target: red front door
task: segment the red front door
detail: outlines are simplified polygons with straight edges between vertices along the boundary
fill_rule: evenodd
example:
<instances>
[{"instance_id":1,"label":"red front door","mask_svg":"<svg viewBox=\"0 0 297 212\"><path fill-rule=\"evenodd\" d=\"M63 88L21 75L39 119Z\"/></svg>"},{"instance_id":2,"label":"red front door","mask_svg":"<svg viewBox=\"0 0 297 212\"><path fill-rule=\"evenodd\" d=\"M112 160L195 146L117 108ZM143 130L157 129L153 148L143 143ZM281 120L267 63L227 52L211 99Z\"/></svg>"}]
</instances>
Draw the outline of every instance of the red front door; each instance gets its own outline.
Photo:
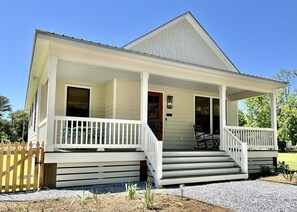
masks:
<instances>
[{"instance_id":1,"label":"red front door","mask_svg":"<svg viewBox=\"0 0 297 212\"><path fill-rule=\"evenodd\" d=\"M148 92L148 124L154 133L158 140L163 140L163 95L162 93L152 92Z\"/></svg>"}]
</instances>

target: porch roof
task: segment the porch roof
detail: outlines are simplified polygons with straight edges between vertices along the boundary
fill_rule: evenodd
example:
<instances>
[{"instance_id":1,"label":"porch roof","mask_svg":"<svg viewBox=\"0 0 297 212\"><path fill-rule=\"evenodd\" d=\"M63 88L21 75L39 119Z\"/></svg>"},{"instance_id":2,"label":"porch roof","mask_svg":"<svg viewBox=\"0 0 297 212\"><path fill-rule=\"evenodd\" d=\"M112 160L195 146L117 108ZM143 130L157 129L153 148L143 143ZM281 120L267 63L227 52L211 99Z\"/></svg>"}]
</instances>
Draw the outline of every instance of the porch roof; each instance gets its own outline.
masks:
<instances>
[{"instance_id":1,"label":"porch roof","mask_svg":"<svg viewBox=\"0 0 297 212\"><path fill-rule=\"evenodd\" d=\"M173 66L178 67L190 69L203 69L204 72L221 76L240 79L247 80L254 82L256 81L274 87L275 89L285 87L287 86L287 82L283 82L276 80L248 74L236 72L232 72L221 69L211 67L178 60L154 55L128 49L103 44L67 36L49 32L40 30L36 30L35 33L34 42L31 61L30 70L26 95L25 109L28 105L28 100L29 94L34 95L37 86L36 82L32 84L31 79L36 78L36 63L34 67L36 54L37 44L38 39L45 40L49 43L50 42L57 42L69 45L82 44L84 48L91 47L95 47L95 51L108 51L109 53L113 53L117 55L139 59L144 61L148 61L160 64L164 64ZM44 65L45 60L42 62L38 61Z\"/></svg>"}]
</instances>

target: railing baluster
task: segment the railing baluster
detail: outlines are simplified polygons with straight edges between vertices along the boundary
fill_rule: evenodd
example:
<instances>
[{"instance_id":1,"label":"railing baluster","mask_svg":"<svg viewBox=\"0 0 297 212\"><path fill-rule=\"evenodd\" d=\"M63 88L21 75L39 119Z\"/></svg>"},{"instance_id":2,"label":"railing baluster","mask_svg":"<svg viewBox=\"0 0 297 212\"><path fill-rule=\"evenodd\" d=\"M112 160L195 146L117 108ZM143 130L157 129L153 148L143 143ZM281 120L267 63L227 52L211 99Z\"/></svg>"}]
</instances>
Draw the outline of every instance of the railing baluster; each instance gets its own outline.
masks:
<instances>
[{"instance_id":1,"label":"railing baluster","mask_svg":"<svg viewBox=\"0 0 297 212\"><path fill-rule=\"evenodd\" d=\"M70 134L71 132L70 139L70 144L73 144L73 120L71 120L71 127Z\"/></svg>"},{"instance_id":2,"label":"railing baluster","mask_svg":"<svg viewBox=\"0 0 297 212\"><path fill-rule=\"evenodd\" d=\"M116 123L113 123L113 144L116 144L115 140L116 132L115 134L116 130Z\"/></svg>"},{"instance_id":3,"label":"railing baluster","mask_svg":"<svg viewBox=\"0 0 297 212\"><path fill-rule=\"evenodd\" d=\"M129 126L127 122L126 127L126 144L125 142L126 145L129 144L129 140L128 142L129 136L129 132L128 134L129 130Z\"/></svg>"}]
</instances>

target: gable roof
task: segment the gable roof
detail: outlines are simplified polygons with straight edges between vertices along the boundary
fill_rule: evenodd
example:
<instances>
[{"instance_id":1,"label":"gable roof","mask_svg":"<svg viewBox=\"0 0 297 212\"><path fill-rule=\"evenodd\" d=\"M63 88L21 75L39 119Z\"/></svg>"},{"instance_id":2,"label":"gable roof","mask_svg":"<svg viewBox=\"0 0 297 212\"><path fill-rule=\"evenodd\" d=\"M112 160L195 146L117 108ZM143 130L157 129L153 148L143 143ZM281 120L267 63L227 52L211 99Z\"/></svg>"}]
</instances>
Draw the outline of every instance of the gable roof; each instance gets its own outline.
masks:
<instances>
[{"instance_id":1,"label":"gable roof","mask_svg":"<svg viewBox=\"0 0 297 212\"><path fill-rule=\"evenodd\" d=\"M180 60L184 62L190 62L199 65L207 66L227 70L225 71L240 72L215 42L195 18L189 11L183 14L168 22L153 30L138 38L123 46L123 48L128 49L140 51L146 53L153 54L157 56L166 57L170 59L175 59ZM192 38L188 36L190 32L196 36L194 42L190 43L188 41L188 47L184 47L187 48L192 47L192 51L189 51L189 49L184 49L184 51L180 52L180 56L176 56L176 53L182 48L185 43L178 46L177 47L175 42L167 42L168 35L176 38L180 36L180 40L188 40ZM178 33L174 33L174 31L168 31L170 29L180 27ZM171 50L173 54L169 54L162 50L166 48ZM185 55L193 53L189 56L192 58L188 60ZM187 25L181 28L180 24ZM198 45L198 50L193 47ZM203 58L198 58L200 54ZM164 36L165 30L167 34ZM197 58L192 59L193 56ZM157 36L162 34L162 36ZM175 35L177 34L182 34L180 35ZM186 32L184 31L189 30Z\"/></svg>"}]
</instances>

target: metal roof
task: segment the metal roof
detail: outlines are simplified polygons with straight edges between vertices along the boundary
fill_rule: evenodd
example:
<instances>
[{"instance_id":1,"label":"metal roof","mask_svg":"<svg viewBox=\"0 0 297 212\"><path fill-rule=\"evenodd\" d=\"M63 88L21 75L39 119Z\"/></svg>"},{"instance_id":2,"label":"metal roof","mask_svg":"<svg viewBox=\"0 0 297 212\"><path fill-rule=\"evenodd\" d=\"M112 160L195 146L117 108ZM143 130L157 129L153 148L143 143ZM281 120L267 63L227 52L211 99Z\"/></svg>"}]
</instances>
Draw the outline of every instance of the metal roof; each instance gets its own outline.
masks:
<instances>
[{"instance_id":1,"label":"metal roof","mask_svg":"<svg viewBox=\"0 0 297 212\"><path fill-rule=\"evenodd\" d=\"M45 31L41 30L36 30L36 37L40 34L48 36L53 37L69 40L82 43L84 44L96 46L109 49L112 50L124 52L130 54L138 55L146 57L151 58L177 63L191 66L201 68L207 69L210 71L226 73L231 75L238 76L244 76L276 83L283 83L283 86L286 86L287 82L284 82L273 79L258 76L244 73L237 72L233 72L226 70L212 67L188 62L169 58L145 53L139 51L135 51L130 49L126 49L122 47L112 46L104 44L86 40L73 37Z\"/></svg>"}]
</instances>

